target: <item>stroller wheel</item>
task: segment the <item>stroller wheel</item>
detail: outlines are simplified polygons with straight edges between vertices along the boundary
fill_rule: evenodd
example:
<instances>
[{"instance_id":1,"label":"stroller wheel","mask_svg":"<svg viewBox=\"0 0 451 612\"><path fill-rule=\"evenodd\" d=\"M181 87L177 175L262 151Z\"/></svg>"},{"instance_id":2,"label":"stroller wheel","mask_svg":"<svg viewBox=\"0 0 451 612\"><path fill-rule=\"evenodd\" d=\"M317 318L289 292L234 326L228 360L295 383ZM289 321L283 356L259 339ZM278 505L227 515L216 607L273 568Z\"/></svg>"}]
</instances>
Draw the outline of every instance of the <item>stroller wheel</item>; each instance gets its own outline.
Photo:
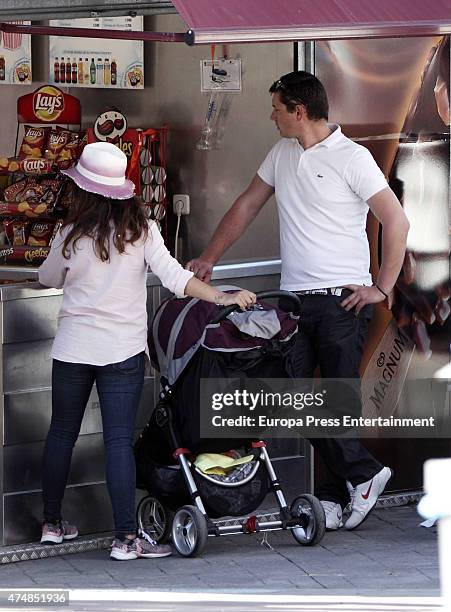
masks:
<instances>
[{"instance_id":1,"label":"stroller wheel","mask_svg":"<svg viewBox=\"0 0 451 612\"><path fill-rule=\"evenodd\" d=\"M325 532L325 517L323 508L320 502L315 496L308 494L304 494L294 499L290 507L290 511L293 518L298 518L302 519L302 524L290 530L294 538L300 545L311 546L315 545L321 541Z\"/></svg>"},{"instance_id":2,"label":"stroller wheel","mask_svg":"<svg viewBox=\"0 0 451 612\"><path fill-rule=\"evenodd\" d=\"M162 505L162 504L156 497L147 496L139 502L137 509L137 523L139 528L148 534L157 542L163 542L168 540L171 532L173 513Z\"/></svg>"},{"instance_id":3,"label":"stroller wheel","mask_svg":"<svg viewBox=\"0 0 451 612\"><path fill-rule=\"evenodd\" d=\"M208 536L208 530L206 520L204 516L196 506L186 505L181 508L175 513L172 526L172 541L179 554L185 557L193 557L201 554L206 544Z\"/></svg>"}]
</instances>

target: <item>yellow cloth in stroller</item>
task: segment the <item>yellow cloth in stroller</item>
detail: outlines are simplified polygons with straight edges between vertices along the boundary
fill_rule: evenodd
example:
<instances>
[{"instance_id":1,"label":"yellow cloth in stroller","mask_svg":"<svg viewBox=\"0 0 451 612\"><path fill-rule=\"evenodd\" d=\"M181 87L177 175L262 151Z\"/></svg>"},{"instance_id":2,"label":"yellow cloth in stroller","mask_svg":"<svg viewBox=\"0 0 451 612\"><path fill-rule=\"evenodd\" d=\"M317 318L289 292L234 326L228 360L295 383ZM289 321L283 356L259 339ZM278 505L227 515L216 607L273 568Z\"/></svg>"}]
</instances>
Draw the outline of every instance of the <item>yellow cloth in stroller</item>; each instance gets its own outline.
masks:
<instances>
[{"instance_id":1,"label":"yellow cloth in stroller","mask_svg":"<svg viewBox=\"0 0 451 612\"><path fill-rule=\"evenodd\" d=\"M252 454L244 457L240 457L235 459L224 454L210 453L203 453L198 455L194 463L199 470L206 474L212 474L221 476L225 476L229 472L239 466L251 462L254 458Z\"/></svg>"}]
</instances>

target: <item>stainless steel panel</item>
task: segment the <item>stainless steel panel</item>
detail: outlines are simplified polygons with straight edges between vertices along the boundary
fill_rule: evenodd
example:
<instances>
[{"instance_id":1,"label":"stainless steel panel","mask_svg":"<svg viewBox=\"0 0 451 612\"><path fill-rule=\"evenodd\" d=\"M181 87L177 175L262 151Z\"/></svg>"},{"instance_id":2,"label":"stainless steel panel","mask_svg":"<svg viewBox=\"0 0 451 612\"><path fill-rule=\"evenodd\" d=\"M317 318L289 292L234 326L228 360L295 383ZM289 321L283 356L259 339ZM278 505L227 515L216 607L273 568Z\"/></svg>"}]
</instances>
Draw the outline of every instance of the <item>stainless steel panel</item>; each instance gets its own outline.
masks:
<instances>
[{"instance_id":1,"label":"stainless steel panel","mask_svg":"<svg viewBox=\"0 0 451 612\"><path fill-rule=\"evenodd\" d=\"M225 28L221 30L199 30L194 33L193 40L196 45L244 43L272 43L292 41L323 41L350 39L379 39L430 36L439 36L451 33L451 23L448 19L442 24L438 19L427 22L421 21L413 21L408 24L390 23L362 24L346 23L340 27L340 25L321 25L310 27L274 28L264 30L257 28Z\"/></svg>"},{"instance_id":2,"label":"stainless steel panel","mask_svg":"<svg viewBox=\"0 0 451 612\"><path fill-rule=\"evenodd\" d=\"M0 285L0 300L5 301L29 298L38 298L62 295L62 289L47 288L35 281L27 282L22 282L29 278L33 278L37 279L38 275L38 268L22 268L22 277L12 284ZM12 267L2 265L0 268L0 279L16 280L16 275L19 275L19 271Z\"/></svg>"},{"instance_id":3,"label":"stainless steel panel","mask_svg":"<svg viewBox=\"0 0 451 612\"><path fill-rule=\"evenodd\" d=\"M5 525L4 544L29 541L38 538L41 509L41 459L45 436L50 422L51 404L50 374L51 370L50 350L52 342L51 338L29 342L24 334L22 341L3 345L4 419L4 445L0 460L3 460ZM88 404L79 439L75 447L65 502L69 517L79 514L83 533L112 529L110 506L104 483L104 452L98 396L94 388ZM288 501L310 486L309 458L301 441L280 440L271 442L270 449ZM233 284L254 290L277 289L279 285L279 262L254 262L246 266L220 266L215 284ZM22 294L20 307L29 319L31 327L37 311L39 335L53 323L36 297L36 290L10 287L2 308L7 308L9 318L17 311L17 295ZM147 377L136 422L136 437L141 431L149 417L158 395L158 379ZM149 274L148 309L150 320L161 300L168 296L169 292L158 284L158 280ZM54 304L61 299L61 293L50 294L44 293L41 301ZM9 339L20 337L20 328L8 328ZM274 506L274 499L270 496L267 507ZM55 319L57 308L52 308ZM11 302L15 290L16 300ZM28 328L29 336L35 334Z\"/></svg>"},{"instance_id":4,"label":"stainless steel panel","mask_svg":"<svg viewBox=\"0 0 451 612\"><path fill-rule=\"evenodd\" d=\"M51 415L51 389L46 389L27 393L22 393L7 395L4 398L4 424L3 445L20 444L37 441L44 440L49 427Z\"/></svg>"},{"instance_id":5,"label":"stainless steel panel","mask_svg":"<svg viewBox=\"0 0 451 612\"><path fill-rule=\"evenodd\" d=\"M50 297L43 297L39 296L32 299L21 299L4 302L3 308L4 313L3 343L25 342L54 338L57 327L57 320L58 314L62 301L62 295Z\"/></svg>"},{"instance_id":6,"label":"stainless steel panel","mask_svg":"<svg viewBox=\"0 0 451 612\"><path fill-rule=\"evenodd\" d=\"M13 300L59 296L63 296L63 290L45 287L37 282L38 274L38 268L20 268L4 265L0 265L0 279L16 280L18 281L12 284L0 285L0 301L4 302ZM146 283L148 287L160 285L160 280L154 273L148 272L146 279ZM25 279L31 279L30 282L24 282Z\"/></svg>"},{"instance_id":7,"label":"stainless steel panel","mask_svg":"<svg viewBox=\"0 0 451 612\"><path fill-rule=\"evenodd\" d=\"M30 342L25 342L3 345L3 393L7 393L24 390L39 389L51 386L51 362L50 355L53 339Z\"/></svg>"},{"instance_id":8,"label":"stainless steel panel","mask_svg":"<svg viewBox=\"0 0 451 612\"><path fill-rule=\"evenodd\" d=\"M4 447L4 493L37 490L41 489L41 470L44 441ZM80 436L74 448L68 481L69 485L101 481L105 481L105 467L103 437L101 433Z\"/></svg>"},{"instance_id":9,"label":"stainless steel panel","mask_svg":"<svg viewBox=\"0 0 451 612\"><path fill-rule=\"evenodd\" d=\"M44 440L42 441L10 445L3 448L3 455L4 467L3 474L4 478L3 489L5 493L37 489L41 489L41 469ZM100 426L100 432L79 436L74 448L68 484L81 484L85 482L100 481L105 480L105 457L102 430ZM135 428L135 439L139 436L150 415L147 405L142 413L141 423Z\"/></svg>"},{"instance_id":10,"label":"stainless steel panel","mask_svg":"<svg viewBox=\"0 0 451 612\"><path fill-rule=\"evenodd\" d=\"M4 515L3 495L4 487L4 464L3 449L0 445L0 543L3 539ZM3 393L0 393L0 440L3 441L4 407L4 398ZM1 330L2 316L2 305L0 305L0 328ZM2 377L0 374L0 386L2 381ZM0 358L0 369L2 365Z\"/></svg>"},{"instance_id":11,"label":"stainless steel panel","mask_svg":"<svg viewBox=\"0 0 451 612\"><path fill-rule=\"evenodd\" d=\"M51 416L51 388L24 393L18 393L6 395L4 401L4 429L3 442L5 446L45 440L49 428ZM87 435L102 432L102 423L98 396L95 386L87 404L81 427L80 435ZM140 430L146 425L154 405L154 379L148 377L145 381L136 420L136 428Z\"/></svg>"},{"instance_id":12,"label":"stainless steel panel","mask_svg":"<svg viewBox=\"0 0 451 612\"><path fill-rule=\"evenodd\" d=\"M108 494L105 484L101 483L88 484L67 488L63 503L63 511L65 518L76 524L81 534L99 533L113 530L113 524L112 513ZM10 545L20 543L38 541L41 533L42 509L42 500L40 492L32 491L27 493L4 495L3 505L5 517L3 545Z\"/></svg>"},{"instance_id":13,"label":"stainless steel panel","mask_svg":"<svg viewBox=\"0 0 451 612\"><path fill-rule=\"evenodd\" d=\"M0 266L0 279L18 280L15 284L0 286L0 301L8 301L29 298L57 296L61 296L63 291L59 289L47 288L41 285L37 282L38 274L38 268L30 268L7 266ZM252 276L266 274L280 273L280 259L269 259L265 258L257 259L253 259L244 261L225 264L219 264L215 266L212 277L214 280L230 276L231 273L234 277ZM161 282L155 274L149 272L147 275L147 285L149 288L161 286ZM26 279L30 279L35 282L22 282ZM158 305L158 301L154 302Z\"/></svg>"},{"instance_id":14,"label":"stainless steel panel","mask_svg":"<svg viewBox=\"0 0 451 612\"><path fill-rule=\"evenodd\" d=\"M236 278L232 276L223 278L221 280L215 281L212 284L216 286L227 285L231 285L250 290L256 292L266 290L279 290L280 286L280 279L279 275L271 274L273 275L267 275L251 277L246 277Z\"/></svg>"},{"instance_id":15,"label":"stainless steel panel","mask_svg":"<svg viewBox=\"0 0 451 612\"><path fill-rule=\"evenodd\" d=\"M280 259L271 260L264 259L256 261L250 261L216 265L213 270L212 280L218 280L226 278L238 278L259 276L268 275L280 275L281 263Z\"/></svg>"}]
</instances>

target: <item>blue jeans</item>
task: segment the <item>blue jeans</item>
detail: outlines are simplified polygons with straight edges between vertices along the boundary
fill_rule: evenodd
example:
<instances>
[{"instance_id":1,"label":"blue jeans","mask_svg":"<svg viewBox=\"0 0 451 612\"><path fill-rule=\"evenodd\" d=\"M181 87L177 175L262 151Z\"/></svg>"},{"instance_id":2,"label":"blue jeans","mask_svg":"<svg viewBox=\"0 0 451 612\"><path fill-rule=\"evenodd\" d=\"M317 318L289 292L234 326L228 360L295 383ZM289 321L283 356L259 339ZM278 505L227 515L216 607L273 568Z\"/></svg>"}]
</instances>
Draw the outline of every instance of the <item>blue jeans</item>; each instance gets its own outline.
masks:
<instances>
[{"instance_id":1,"label":"blue jeans","mask_svg":"<svg viewBox=\"0 0 451 612\"><path fill-rule=\"evenodd\" d=\"M61 519L61 505L68 477L74 444L78 437L83 416L94 383L95 381L100 403L103 427L103 436L106 454L106 482L112 505L116 535L130 534L136 532L135 505L135 487L136 479L133 446L133 438L135 419L144 381L144 366L145 356L143 352L123 361L103 366L65 362L54 360L52 372L52 418L44 449L43 464L43 486L44 520L54 522Z\"/></svg>"}]
</instances>

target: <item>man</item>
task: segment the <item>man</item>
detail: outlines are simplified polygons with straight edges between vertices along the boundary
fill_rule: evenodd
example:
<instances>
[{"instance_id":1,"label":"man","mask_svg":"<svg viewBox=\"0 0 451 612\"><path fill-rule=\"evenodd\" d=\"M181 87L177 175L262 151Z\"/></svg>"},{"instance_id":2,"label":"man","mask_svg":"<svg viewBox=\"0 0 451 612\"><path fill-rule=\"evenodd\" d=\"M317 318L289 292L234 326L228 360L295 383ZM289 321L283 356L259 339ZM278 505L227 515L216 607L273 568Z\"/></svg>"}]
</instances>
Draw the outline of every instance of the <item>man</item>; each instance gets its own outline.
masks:
<instances>
[{"instance_id":1,"label":"man","mask_svg":"<svg viewBox=\"0 0 451 612\"><path fill-rule=\"evenodd\" d=\"M325 378L359 378L359 366L372 305L388 298L400 271L404 255L409 224L402 208L368 150L345 137L337 125L328 124L328 100L323 86L315 76L303 71L286 74L270 88L273 110L271 116L282 137L270 151L248 188L239 196L219 224L210 242L199 258L191 260L186 266L201 279L209 282L213 266L222 255L243 233L271 196L275 193L280 223L281 262L281 288L295 292L300 296L302 307L294 355L293 373L298 378L311 378L317 365ZM327 477L317 494L325 510L327 529L341 528L343 510L351 499L351 513L345 525L346 529L355 529L366 519L393 474L391 469L380 464L357 439L318 438L310 440L325 462ZM382 258L379 274L374 285L369 272L369 246L365 230L368 207L383 225Z\"/></svg>"}]
</instances>

